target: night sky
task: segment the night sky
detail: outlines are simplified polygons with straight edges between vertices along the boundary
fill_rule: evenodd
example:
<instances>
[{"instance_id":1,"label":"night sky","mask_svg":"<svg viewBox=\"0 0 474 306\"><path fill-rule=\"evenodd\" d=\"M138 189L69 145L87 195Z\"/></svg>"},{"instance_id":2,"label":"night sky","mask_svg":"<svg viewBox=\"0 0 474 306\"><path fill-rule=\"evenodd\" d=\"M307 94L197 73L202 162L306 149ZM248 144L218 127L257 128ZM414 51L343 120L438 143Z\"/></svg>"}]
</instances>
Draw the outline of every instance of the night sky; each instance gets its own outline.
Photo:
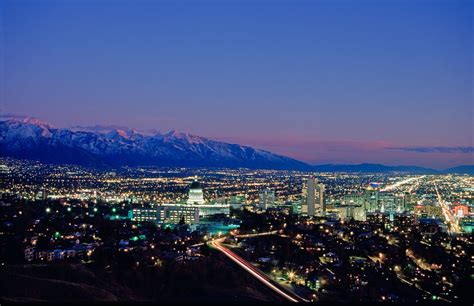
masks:
<instances>
[{"instance_id":1,"label":"night sky","mask_svg":"<svg viewBox=\"0 0 474 306\"><path fill-rule=\"evenodd\" d=\"M346 1L339 0L325 1L196 1L87 1L10 1L2 0L0 4L0 113L35 116L62 128L78 125L117 125L140 129L178 130L223 141L248 145L286 155L314 164L375 162L393 165L418 165L439 168L474 163L473 138L473 2L452 0Z\"/></svg>"}]
</instances>

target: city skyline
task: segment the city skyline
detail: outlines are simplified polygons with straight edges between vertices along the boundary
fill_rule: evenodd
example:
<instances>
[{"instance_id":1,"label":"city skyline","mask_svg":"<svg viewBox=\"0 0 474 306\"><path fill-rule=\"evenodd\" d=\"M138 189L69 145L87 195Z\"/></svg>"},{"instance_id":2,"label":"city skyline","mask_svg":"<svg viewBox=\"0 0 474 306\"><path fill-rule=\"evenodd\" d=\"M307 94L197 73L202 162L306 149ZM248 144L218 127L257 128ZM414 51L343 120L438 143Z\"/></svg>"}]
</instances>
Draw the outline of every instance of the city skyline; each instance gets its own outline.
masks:
<instances>
[{"instance_id":1,"label":"city skyline","mask_svg":"<svg viewBox=\"0 0 474 306\"><path fill-rule=\"evenodd\" d=\"M398 304L419 303L430 305L445 303L460 304L470 300L470 290L473 231L473 176L464 174L413 174L401 172L379 173L315 172L279 170L166 167L126 167L116 170L52 164L0 157L1 233L0 238L3 261L2 277L10 281L1 283L2 298L18 301L40 297L44 300L71 302L94 301L163 301L202 302L229 301L239 303L281 301L302 302L332 305L352 303L360 305L394 302ZM65 290L75 284L75 290Z\"/></svg>"},{"instance_id":2,"label":"city skyline","mask_svg":"<svg viewBox=\"0 0 474 306\"><path fill-rule=\"evenodd\" d=\"M3 25L0 30L4 47L0 51L0 63L3 68L0 77L0 114L11 113L37 117L60 127L100 125L116 125L139 129L178 130L212 139L264 149L312 164L354 164L367 162L391 165L415 165L440 169L473 163L472 70L472 1L466 1L401 1L387 2L381 5L374 1L300 2L296 5L286 1L279 1L270 6L263 2L234 1L230 2L131 2L29 1L1 3Z\"/></svg>"},{"instance_id":3,"label":"city skyline","mask_svg":"<svg viewBox=\"0 0 474 306\"><path fill-rule=\"evenodd\" d=\"M444 305L473 304L474 182L473 0L0 0L0 280L0 304L37 302L86 303L126 303L243 304L299 302L317 305Z\"/></svg>"}]
</instances>

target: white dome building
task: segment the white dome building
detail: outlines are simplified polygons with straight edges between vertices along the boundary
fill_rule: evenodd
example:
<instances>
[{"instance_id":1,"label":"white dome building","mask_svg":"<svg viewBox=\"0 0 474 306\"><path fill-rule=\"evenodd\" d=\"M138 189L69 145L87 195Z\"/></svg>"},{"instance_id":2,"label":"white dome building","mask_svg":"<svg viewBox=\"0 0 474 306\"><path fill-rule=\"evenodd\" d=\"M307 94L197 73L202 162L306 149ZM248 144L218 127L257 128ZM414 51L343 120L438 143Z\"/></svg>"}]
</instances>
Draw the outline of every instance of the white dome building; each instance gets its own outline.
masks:
<instances>
[{"instance_id":1,"label":"white dome building","mask_svg":"<svg viewBox=\"0 0 474 306\"><path fill-rule=\"evenodd\" d=\"M190 186L189 195L187 202L187 204L196 204L201 205L205 203L203 195L203 191L201 185L198 181L194 181Z\"/></svg>"}]
</instances>

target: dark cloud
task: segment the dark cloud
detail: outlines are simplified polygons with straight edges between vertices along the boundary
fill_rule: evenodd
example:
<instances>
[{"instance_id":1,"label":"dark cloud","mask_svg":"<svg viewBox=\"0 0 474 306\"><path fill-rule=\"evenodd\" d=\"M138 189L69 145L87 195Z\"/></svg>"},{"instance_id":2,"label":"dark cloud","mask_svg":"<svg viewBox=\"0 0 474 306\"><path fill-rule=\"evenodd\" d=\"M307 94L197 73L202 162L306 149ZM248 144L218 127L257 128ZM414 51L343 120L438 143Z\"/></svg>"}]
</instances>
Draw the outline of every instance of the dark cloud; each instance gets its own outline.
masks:
<instances>
[{"instance_id":1,"label":"dark cloud","mask_svg":"<svg viewBox=\"0 0 474 306\"><path fill-rule=\"evenodd\" d=\"M405 151L423 153L474 153L474 147L460 147L462 146L456 147L434 146L432 147L389 147L385 148L385 149Z\"/></svg>"}]
</instances>

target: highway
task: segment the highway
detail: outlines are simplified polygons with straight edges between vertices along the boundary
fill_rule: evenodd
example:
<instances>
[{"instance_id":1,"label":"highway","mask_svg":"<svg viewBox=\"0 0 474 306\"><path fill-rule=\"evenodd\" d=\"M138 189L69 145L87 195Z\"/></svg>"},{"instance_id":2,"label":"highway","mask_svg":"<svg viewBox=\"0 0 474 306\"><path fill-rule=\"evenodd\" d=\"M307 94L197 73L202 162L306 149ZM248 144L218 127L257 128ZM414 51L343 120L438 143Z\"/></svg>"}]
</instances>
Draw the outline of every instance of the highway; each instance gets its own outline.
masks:
<instances>
[{"instance_id":1,"label":"highway","mask_svg":"<svg viewBox=\"0 0 474 306\"><path fill-rule=\"evenodd\" d=\"M417 180L424 178L426 176L420 176L418 177L414 177L399 181L391 185L386 186L379 191L383 192L388 191L395 189L400 186L406 184L411 183Z\"/></svg>"},{"instance_id":2,"label":"highway","mask_svg":"<svg viewBox=\"0 0 474 306\"><path fill-rule=\"evenodd\" d=\"M274 235L278 233L278 230L274 230L274 231L265 232L249 234L233 234L231 231L231 235L232 235L237 238L245 238L256 237L261 236Z\"/></svg>"},{"instance_id":3,"label":"highway","mask_svg":"<svg viewBox=\"0 0 474 306\"><path fill-rule=\"evenodd\" d=\"M448 232L451 233L460 233L461 229L458 223L454 217L448 206L445 201L444 202L439 192L436 182L433 182L437 196L438 202L441 208L447 224L448 226Z\"/></svg>"},{"instance_id":4,"label":"highway","mask_svg":"<svg viewBox=\"0 0 474 306\"><path fill-rule=\"evenodd\" d=\"M209 242L208 243L210 246L218 250L245 270L276 293L284 298L289 301L293 302L308 301L292 293L288 293L284 291L284 289L280 288L272 282L270 278L262 272L254 267L249 263L239 256L221 244L225 238L219 238L221 239L216 239Z\"/></svg>"}]
</instances>

